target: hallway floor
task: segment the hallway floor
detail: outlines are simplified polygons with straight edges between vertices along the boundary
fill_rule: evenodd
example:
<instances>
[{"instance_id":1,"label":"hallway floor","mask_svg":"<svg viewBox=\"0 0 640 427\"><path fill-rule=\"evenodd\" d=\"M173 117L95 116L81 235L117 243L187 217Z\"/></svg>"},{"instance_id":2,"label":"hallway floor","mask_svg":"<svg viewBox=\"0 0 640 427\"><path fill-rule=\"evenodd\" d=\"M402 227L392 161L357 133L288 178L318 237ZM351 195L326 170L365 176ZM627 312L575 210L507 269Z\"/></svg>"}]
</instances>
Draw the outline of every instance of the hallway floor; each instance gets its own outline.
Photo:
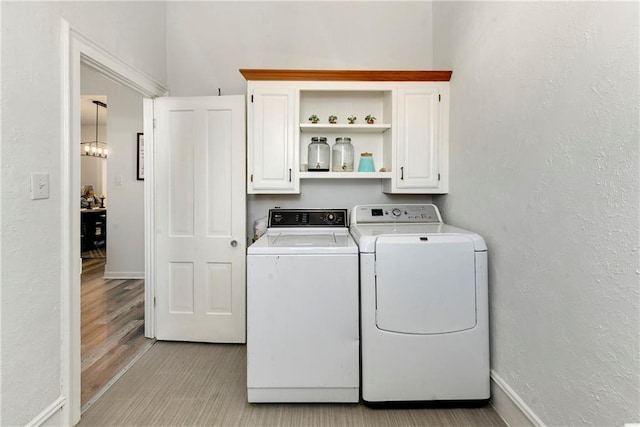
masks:
<instances>
[{"instance_id":1,"label":"hallway floor","mask_svg":"<svg viewBox=\"0 0 640 427\"><path fill-rule=\"evenodd\" d=\"M106 258L85 258L83 262L83 271L81 282L81 403L85 405L111 381L113 377L123 370L146 347L153 342L144 337L144 280L103 280Z\"/></svg>"},{"instance_id":2,"label":"hallway floor","mask_svg":"<svg viewBox=\"0 0 640 427\"><path fill-rule=\"evenodd\" d=\"M246 400L246 349L245 345L157 342L101 397L84 413L79 426L132 426L136 425L157 426L376 426L459 426L463 425L504 426L504 422L491 406L471 409L400 409L394 410L370 409L361 404L249 404Z\"/></svg>"}]
</instances>

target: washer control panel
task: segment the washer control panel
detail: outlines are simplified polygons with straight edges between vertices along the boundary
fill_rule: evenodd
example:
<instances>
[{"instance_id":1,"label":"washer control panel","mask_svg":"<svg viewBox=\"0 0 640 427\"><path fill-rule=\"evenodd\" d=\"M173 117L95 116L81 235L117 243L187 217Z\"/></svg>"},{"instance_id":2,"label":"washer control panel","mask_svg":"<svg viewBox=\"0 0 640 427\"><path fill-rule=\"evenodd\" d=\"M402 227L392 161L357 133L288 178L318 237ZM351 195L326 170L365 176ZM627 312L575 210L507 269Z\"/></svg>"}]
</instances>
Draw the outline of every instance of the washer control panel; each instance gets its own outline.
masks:
<instances>
[{"instance_id":1,"label":"washer control panel","mask_svg":"<svg viewBox=\"0 0 640 427\"><path fill-rule=\"evenodd\" d=\"M442 219L437 206L430 204L389 204L385 205L362 205L354 207L352 214L352 224L373 223L442 223Z\"/></svg>"},{"instance_id":2,"label":"washer control panel","mask_svg":"<svg viewBox=\"0 0 640 427\"><path fill-rule=\"evenodd\" d=\"M281 227L348 227L347 216L347 209L284 209L278 208L269 210L269 218L268 227L272 228Z\"/></svg>"}]
</instances>

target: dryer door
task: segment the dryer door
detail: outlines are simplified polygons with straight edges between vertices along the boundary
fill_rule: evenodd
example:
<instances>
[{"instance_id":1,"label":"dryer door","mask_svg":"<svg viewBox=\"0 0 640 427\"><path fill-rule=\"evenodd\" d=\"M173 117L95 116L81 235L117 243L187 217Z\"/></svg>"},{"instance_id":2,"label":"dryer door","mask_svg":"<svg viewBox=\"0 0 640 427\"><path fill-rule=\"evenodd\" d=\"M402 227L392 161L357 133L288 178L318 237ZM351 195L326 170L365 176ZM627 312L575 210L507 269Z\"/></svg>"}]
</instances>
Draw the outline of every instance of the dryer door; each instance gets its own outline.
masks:
<instances>
[{"instance_id":1,"label":"dryer door","mask_svg":"<svg viewBox=\"0 0 640 427\"><path fill-rule=\"evenodd\" d=\"M414 334L434 334L455 332L473 328L476 324L476 297L474 244L467 236L411 235L413 236L380 236L376 243L376 322L379 329L394 332Z\"/></svg>"}]
</instances>

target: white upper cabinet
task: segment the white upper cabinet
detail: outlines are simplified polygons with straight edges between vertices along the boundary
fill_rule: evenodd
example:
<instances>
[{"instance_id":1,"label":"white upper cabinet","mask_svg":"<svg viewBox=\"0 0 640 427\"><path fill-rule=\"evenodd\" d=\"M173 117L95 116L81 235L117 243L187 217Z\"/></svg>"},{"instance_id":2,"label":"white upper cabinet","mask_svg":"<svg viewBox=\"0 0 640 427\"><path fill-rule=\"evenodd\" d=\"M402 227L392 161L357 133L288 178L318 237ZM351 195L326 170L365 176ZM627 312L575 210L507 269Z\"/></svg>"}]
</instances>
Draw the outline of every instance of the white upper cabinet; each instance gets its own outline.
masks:
<instances>
[{"instance_id":1,"label":"white upper cabinet","mask_svg":"<svg viewBox=\"0 0 640 427\"><path fill-rule=\"evenodd\" d=\"M300 193L300 179L379 179L382 184L382 191L389 193L442 194L448 191L448 107L450 71L362 71L298 70L240 70L248 81L249 98L248 111L248 193ZM308 148L312 137L325 137L331 147L339 137L350 137L355 152L354 172L322 172L306 171ZM364 152L373 159L374 171L358 172L359 159ZM370 115L377 119L371 124L364 119ZM318 116L316 124L309 120L310 116ZM355 122L350 124L349 117L356 117ZM329 120L330 115L338 118L333 122Z\"/></svg>"},{"instance_id":2,"label":"white upper cabinet","mask_svg":"<svg viewBox=\"0 0 640 427\"><path fill-rule=\"evenodd\" d=\"M248 193L299 193L299 180L297 176L297 154L298 136L296 132L298 119L297 108L297 90L293 88L274 87L268 84L254 85L250 83L249 86L247 172Z\"/></svg>"},{"instance_id":3,"label":"white upper cabinet","mask_svg":"<svg viewBox=\"0 0 640 427\"><path fill-rule=\"evenodd\" d=\"M418 84L407 83L397 87L396 94L397 107L396 111L397 115L394 126L396 130L393 147L393 173L390 180L383 182L383 191L389 193L443 194L448 192L448 82L442 83L425 82Z\"/></svg>"}]
</instances>

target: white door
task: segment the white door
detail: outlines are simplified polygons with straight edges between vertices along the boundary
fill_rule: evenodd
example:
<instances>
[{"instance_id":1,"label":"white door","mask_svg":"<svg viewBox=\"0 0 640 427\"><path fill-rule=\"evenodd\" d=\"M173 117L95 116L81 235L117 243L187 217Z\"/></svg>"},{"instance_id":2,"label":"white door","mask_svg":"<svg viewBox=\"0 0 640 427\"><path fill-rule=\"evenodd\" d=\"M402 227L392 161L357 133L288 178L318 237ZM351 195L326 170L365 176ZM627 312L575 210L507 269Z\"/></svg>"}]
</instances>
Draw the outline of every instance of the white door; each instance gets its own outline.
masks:
<instances>
[{"instance_id":1,"label":"white door","mask_svg":"<svg viewBox=\"0 0 640 427\"><path fill-rule=\"evenodd\" d=\"M245 281L246 223L245 185L245 96L218 97L157 98L154 103L154 118L155 226L156 337L160 340L245 343Z\"/></svg>"}]
</instances>

